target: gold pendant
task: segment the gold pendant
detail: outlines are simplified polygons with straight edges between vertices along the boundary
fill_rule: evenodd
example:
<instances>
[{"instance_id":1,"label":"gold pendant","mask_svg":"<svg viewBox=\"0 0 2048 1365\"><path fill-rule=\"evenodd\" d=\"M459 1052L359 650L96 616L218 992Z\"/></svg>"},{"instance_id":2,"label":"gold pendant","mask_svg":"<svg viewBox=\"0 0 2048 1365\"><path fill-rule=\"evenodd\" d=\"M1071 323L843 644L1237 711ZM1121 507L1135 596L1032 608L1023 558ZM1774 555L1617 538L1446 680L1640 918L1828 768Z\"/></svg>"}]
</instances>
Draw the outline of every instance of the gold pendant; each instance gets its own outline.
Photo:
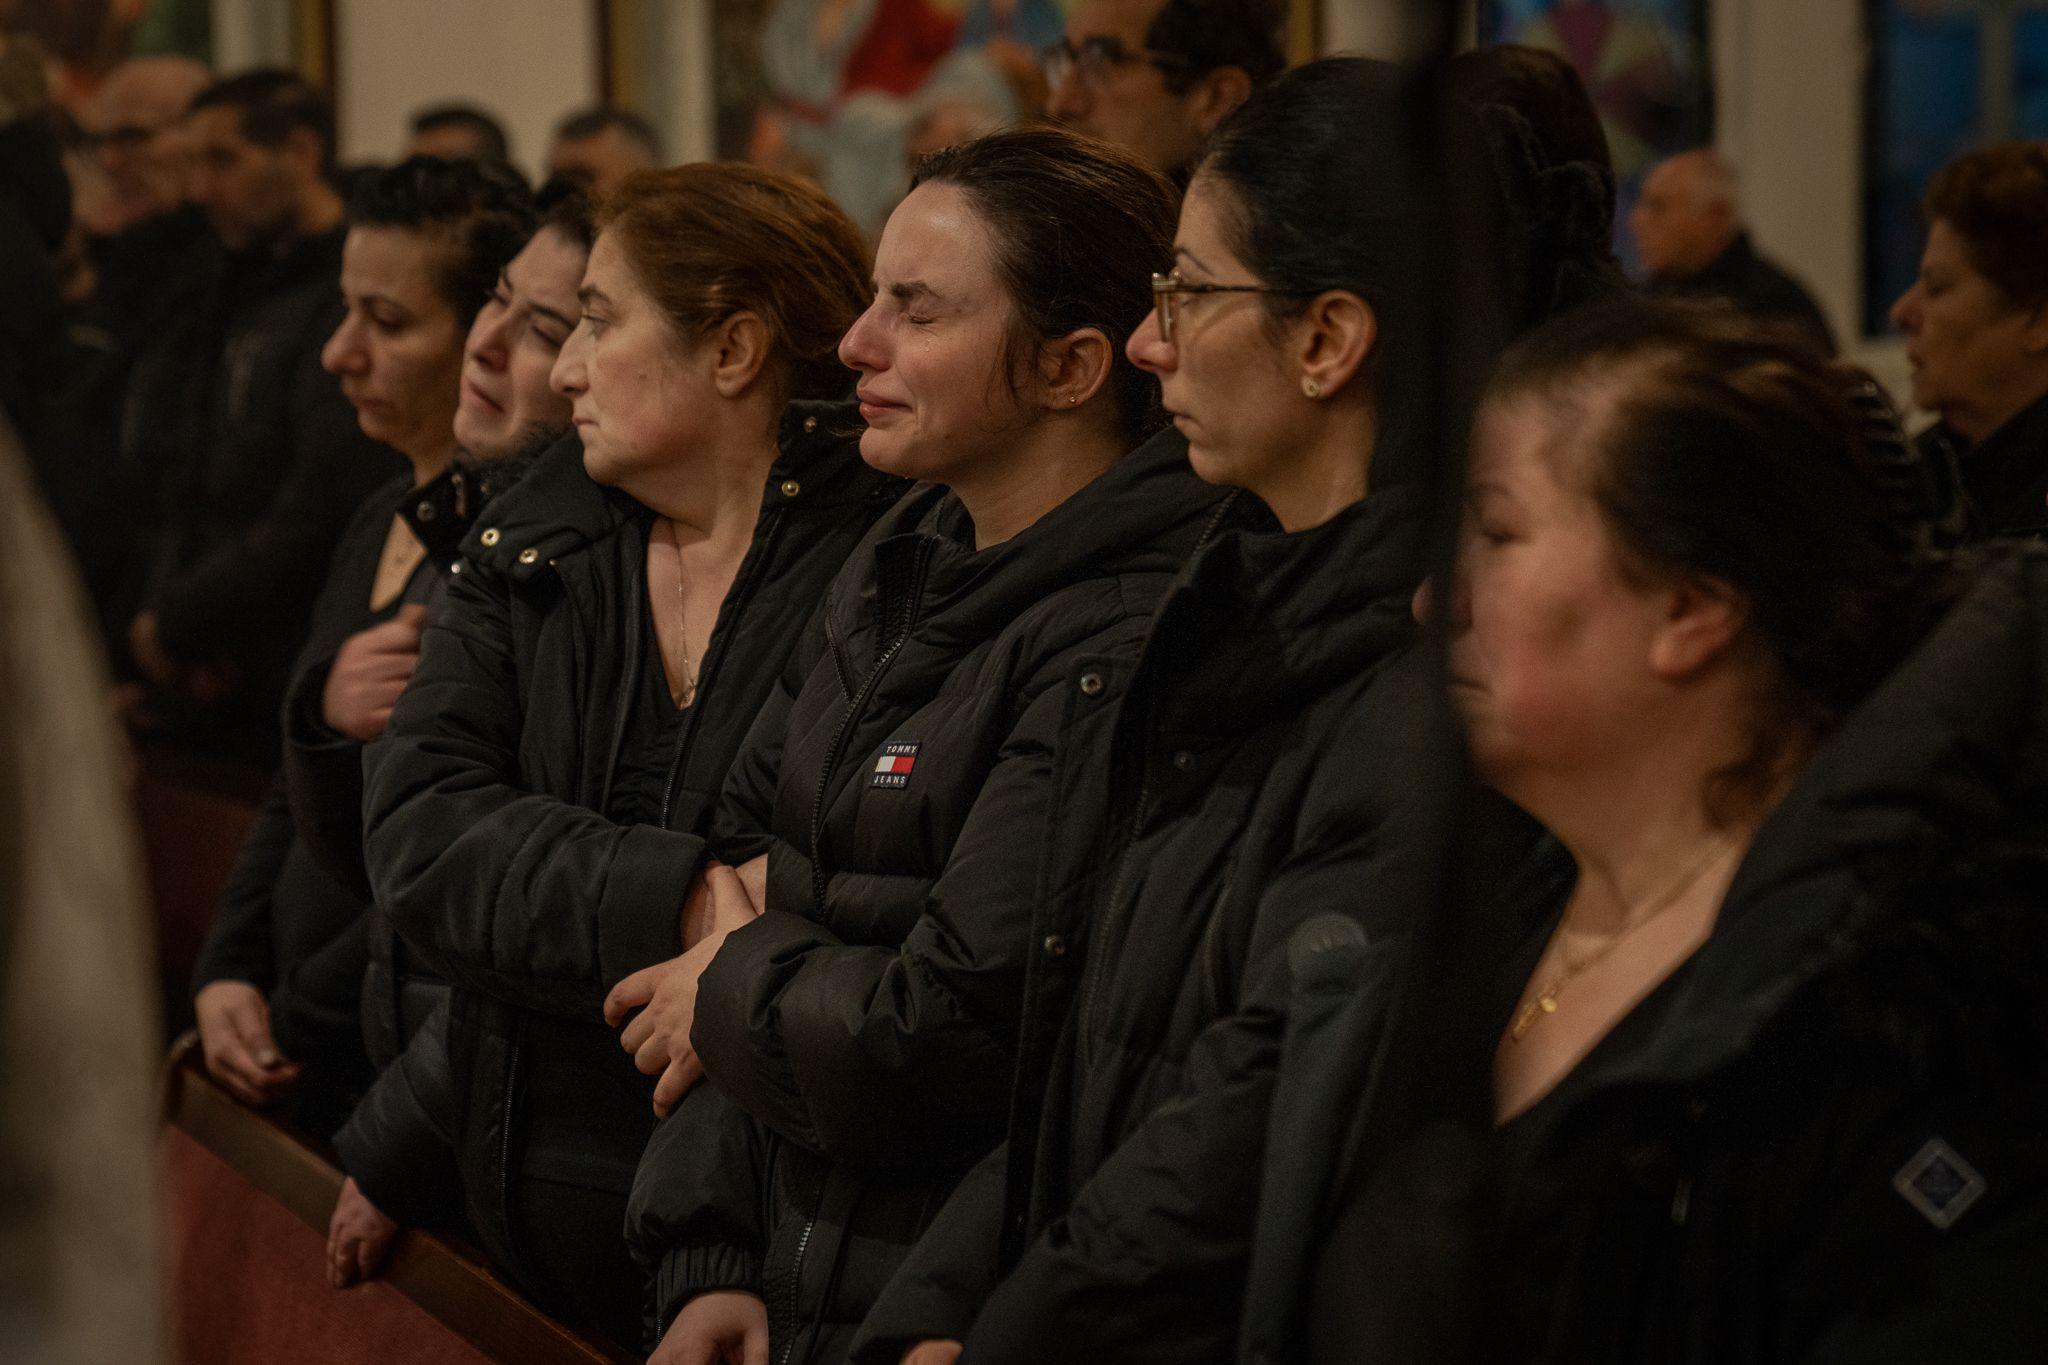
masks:
<instances>
[{"instance_id":1,"label":"gold pendant","mask_svg":"<svg viewBox=\"0 0 2048 1365\"><path fill-rule=\"evenodd\" d=\"M1511 1025L1510 1040L1519 1043L1543 1016L1556 1013L1558 1006L1554 995L1561 983L1555 983L1541 993L1520 1012Z\"/></svg>"}]
</instances>

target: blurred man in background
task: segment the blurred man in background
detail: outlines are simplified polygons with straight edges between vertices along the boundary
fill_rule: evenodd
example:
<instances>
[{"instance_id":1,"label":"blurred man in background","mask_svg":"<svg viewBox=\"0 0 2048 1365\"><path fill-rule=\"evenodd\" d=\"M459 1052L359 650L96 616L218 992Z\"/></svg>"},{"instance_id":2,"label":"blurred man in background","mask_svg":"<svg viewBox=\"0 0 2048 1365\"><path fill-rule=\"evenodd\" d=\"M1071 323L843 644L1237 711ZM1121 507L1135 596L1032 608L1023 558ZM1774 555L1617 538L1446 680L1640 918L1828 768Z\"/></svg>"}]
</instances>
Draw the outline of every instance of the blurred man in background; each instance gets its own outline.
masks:
<instances>
[{"instance_id":1,"label":"blurred man in background","mask_svg":"<svg viewBox=\"0 0 2048 1365\"><path fill-rule=\"evenodd\" d=\"M558 126L546 160L546 175L576 182L599 198L634 171L654 168L664 162L659 138L651 124L637 113L614 106L599 106L567 116Z\"/></svg>"},{"instance_id":2,"label":"blurred man in background","mask_svg":"<svg viewBox=\"0 0 2048 1365\"><path fill-rule=\"evenodd\" d=\"M1259 85L1285 69L1284 8L1273 0L1083 0L1072 9L1064 38L1045 53L1049 115L1067 125L1123 146L1182 183L1208 134Z\"/></svg>"},{"instance_id":3,"label":"blurred man in background","mask_svg":"<svg viewBox=\"0 0 2048 1365\"><path fill-rule=\"evenodd\" d=\"M149 687L130 699L131 715L148 729L176 731L185 741L258 761L273 758L282 686L335 542L352 508L400 467L396 457L363 435L337 381L320 367L320 351L343 313L338 285L344 209L328 178L333 156L333 115L324 97L291 72L257 71L220 81L197 97L187 121L197 155L192 191L222 246L193 305L162 334L135 369L124 426L123 467L164 469L163 524L125 639L131 661Z\"/></svg>"},{"instance_id":4,"label":"blurred man in background","mask_svg":"<svg viewBox=\"0 0 2048 1365\"><path fill-rule=\"evenodd\" d=\"M1786 271L1756 252L1741 214L1736 176L1730 162L1712 149L1695 149L1670 158L1652 169L1629 220L1647 276L1646 290L1663 296L1720 298L1756 318L1789 327L1804 336L1823 356L1837 351L1831 328L1808 291Z\"/></svg>"},{"instance_id":5,"label":"blurred man in background","mask_svg":"<svg viewBox=\"0 0 2048 1365\"><path fill-rule=\"evenodd\" d=\"M428 155L448 159L480 159L509 164L510 150L506 132L498 121L480 109L460 103L431 106L416 113L411 122L411 134L406 156Z\"/></svg>"}]
</instances>

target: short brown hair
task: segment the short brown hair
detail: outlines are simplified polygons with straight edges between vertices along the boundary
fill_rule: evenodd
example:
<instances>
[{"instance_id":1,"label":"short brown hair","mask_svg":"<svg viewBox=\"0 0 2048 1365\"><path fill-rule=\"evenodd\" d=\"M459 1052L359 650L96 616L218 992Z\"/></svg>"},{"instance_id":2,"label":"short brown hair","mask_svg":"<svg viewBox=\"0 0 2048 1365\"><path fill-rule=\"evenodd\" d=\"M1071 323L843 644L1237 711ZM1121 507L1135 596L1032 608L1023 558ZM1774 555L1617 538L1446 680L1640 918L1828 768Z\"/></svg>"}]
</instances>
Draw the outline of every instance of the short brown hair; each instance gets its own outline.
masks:
<instances>
[{"instance_id":1,"label":"short brown hair","mask_svg":"<svg viewBox=\"0 0 2048 1365\"><path fill-rule=\"evenodd\" d=\"M1933 179L1923 203L1927 219L1944 221L1961 238L1972 265L2019 307L2031 308L2048 302L2048 142L2011 141L1966 153L1947 164Z\"/></svg>"},{"instance_id":2,"label":"short brown hair","mask_svg":"<svg viewBox=\"0 0 2048 1365\"><path fill-rule=\"evenodd\" d=\"M598 233L612 233L639 281L683 340L698 341L738 312L760 316L772 336L773 358L784 366L785 397L830 398L845 396L852 376L836 359L839 340L870 301L865 246L853 221L822 190L794 178L739 164L698 163L631 174L598 205Z\"/></svg>"}]
</instances>

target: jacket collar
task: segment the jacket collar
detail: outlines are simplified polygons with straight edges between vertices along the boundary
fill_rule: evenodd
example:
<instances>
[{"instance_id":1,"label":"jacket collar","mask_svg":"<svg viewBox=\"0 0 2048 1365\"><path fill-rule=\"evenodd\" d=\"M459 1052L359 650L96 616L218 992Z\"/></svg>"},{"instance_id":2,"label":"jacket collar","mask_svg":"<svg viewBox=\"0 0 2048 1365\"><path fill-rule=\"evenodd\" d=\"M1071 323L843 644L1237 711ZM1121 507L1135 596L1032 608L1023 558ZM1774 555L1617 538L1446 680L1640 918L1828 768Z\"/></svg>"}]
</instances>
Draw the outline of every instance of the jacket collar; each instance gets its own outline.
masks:
<instances>
[{"instance_id":1,"label":"jacket collar","mask_svg":"<svg viewBox=\"0 0 2048 1365\"><path fill-rule=\"evenodd\" d=\"M398 511L433 560L445 567L460 557L462 542L487 504L518 482L531 466L535 457L514 455L501 460L481 461L459 456L448 469L424 486L409 490Z\"/></svg>"},{"instance_id":2,"label":"jacket collar","mask_svg":"<svg viewBox=\"0 0 2048 1365\"><path fill-rule=\"evenodd\" d=\"M1959 452L1960 479L1983 530L1996 535L2048 528L2048 395L2044 395L1975 447L1963 447L1950 432L1947 436Z\"/></svg>"},{"instance_id":3,"label":"jacket collar","mask_svg":"<svg viewBox=\"0 0 2048 1365\"><path fill-rule=\"evenodd\" d=\"M1170 429L1155 435L1026 529L998 545L976 551L967 514L953 493L929 485L890 513L874 542L876 594L892 598L916 589L911 617L921 638L943 647L985 640L1038 601L1073 583L1124 573L1177 573L1227 499L1226 491L1200 481L1187 463L1185 440ZM926 558L922 581L894 570L914 548ZM905 610L905 603L881 600L877 620Z\"/></svg>"},{"instance_id":4,"label":"jacket collar","mask_svg":"<svg viewBox=\"0 0 2048 1365\"><path fill-rule=\"evenodd\" d=\"M503 495L492 501L480 524L460 542L460 553L522 582L563 558L634 525L642 525L654 515L629 495L595 483L584 470L580 438L571 433L539 455ZM796 402L785 411L778 429L779 451L763 490L763 509L832 506L874 496L873 479L858 459L859 411L853 403Z\"/></svg>"},{"instance_id":5,"label":"jacket collar","mask_svg":"<svg viewBox=\"0 0 2048 1365\"><path fill-rule=\"evenodd\" d=\"M1230 529L1206 546L1163 607L1146 653L1145 671L1171 679L1160 721L1180 733L1244 732L1296 711L1416 638L1410 603L1420 578L1426 528L1425 496L1419 484L1403 483L1376 491L1320 526L1292 534L1278 530L1267 512L1259 524Z\"/></svg>"}]
</instances>

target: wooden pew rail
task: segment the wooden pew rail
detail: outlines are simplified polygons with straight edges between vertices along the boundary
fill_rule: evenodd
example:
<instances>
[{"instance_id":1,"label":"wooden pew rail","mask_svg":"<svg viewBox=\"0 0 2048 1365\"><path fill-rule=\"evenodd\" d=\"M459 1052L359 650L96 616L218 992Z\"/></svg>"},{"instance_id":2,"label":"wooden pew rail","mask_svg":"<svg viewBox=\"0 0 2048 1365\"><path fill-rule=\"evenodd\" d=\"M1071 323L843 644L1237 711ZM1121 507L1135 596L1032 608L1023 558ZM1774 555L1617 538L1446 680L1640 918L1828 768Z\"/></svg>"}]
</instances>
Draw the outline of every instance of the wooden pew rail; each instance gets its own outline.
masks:
<instances>
[{"instance_id":1,"label":"wooden pew rail","mask_svg":"<svg viewBox=\"0 0 2048 1365\"><path fill-rule=\"evenodd\" d=\"M325 1229L345 1176L319 1147L274 1118L241 1105L204 1072L195 1035L187 1033L172 1049L167 1069L164 1155L169 1211L174 1331L180 1361L201 1365L288 1361L342 1365L476 1365L480 1362L518 1362L522 1365L626 1365L637 1358L577 1334L536 1308L466 1248L419 1229L402 1232L379 1279L345 1291L334 1291L325 1281Z\"/></svg>"}]
</instances>

